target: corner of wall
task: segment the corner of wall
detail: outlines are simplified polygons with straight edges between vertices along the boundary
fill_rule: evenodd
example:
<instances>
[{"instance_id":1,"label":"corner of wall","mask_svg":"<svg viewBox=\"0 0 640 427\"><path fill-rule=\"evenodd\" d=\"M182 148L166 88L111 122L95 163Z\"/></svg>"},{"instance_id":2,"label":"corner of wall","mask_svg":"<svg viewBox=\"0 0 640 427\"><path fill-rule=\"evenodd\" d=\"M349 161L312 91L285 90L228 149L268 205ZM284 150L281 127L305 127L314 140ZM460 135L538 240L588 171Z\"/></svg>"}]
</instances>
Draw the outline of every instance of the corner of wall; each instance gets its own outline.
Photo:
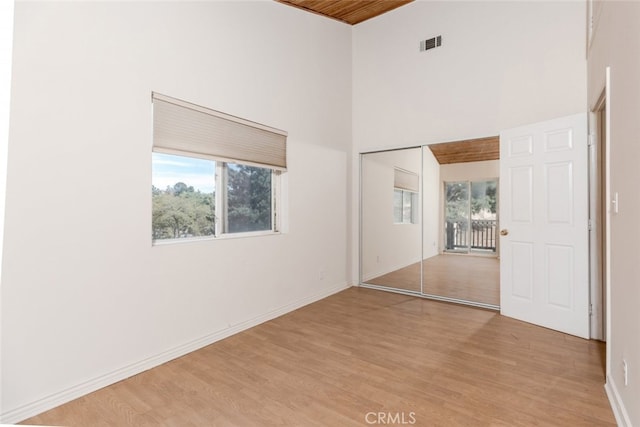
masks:
<instances>
[{"instance_id":1,"label":"corner of wall","mask_svg":"<svg viewBox=\"0 0 640 427\"><path fill-rule=\"evenodd\" d=\"M1 307L2 295L2 265L4 241L4 228L7 170L7 163L9 128L11 80L13 35L14 13L14 0L5 1L0 4L0 101L0 221L0 320L2 317ZM2 369L0 369L0 414L2 414ZM0 328L0 367L2 358L2 334Z\"/></svg>"}]
</instances>

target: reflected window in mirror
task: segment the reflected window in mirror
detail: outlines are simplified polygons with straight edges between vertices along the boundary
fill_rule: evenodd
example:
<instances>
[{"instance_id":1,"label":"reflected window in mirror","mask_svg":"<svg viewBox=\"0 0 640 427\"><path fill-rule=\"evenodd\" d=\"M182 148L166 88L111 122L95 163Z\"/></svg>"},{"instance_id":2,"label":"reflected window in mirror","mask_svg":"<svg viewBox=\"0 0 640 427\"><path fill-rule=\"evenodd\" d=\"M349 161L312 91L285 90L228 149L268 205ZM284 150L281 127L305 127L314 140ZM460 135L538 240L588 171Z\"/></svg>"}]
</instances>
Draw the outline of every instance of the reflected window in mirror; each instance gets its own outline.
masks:
<instances>
[{"instance_id":1,"label":"reflected window in mirror","mask_svg":"<svg viewBox=\"0 0 640 427\"><path fill-rule=\"evenodd\" d=\"M394 224L416 224L418 220L418 210L419 176L417 173L397 167L394 167L394 195L393 202Z\"/></svg>"},{"instance_id":2,"label":"reflected window in mirror","mask_svg":"<svg viewBox=\"0 0 640 427\"><path fill-rule=\"evenodd\" d=\"M418 193L412 191L401 189L394 189L394 224L417 224L418 200Z\"/></svg>"}]
</instances>

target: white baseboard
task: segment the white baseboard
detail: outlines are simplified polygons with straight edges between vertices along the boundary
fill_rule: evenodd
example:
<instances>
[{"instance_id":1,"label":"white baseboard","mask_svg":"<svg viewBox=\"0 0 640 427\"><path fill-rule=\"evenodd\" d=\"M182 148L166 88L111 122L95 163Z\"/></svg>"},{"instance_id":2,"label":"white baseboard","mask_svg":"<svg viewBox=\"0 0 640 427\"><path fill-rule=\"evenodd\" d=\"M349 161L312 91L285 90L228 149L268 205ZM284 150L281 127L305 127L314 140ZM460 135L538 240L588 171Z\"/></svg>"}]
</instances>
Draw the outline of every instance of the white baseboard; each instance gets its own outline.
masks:
<instances>
[{"instance_id":1,"label":"white baseboard","mask_svg":"<svg viewBox=\"0 0 640 427\"><path fill-rule=\"evenodd\" d=\"M632 427L631 421L623 401L622 400L618 391L618 389L615 383L611 377L607 376L607 380L604 387L618 426L623 427Z\"/></svg>"},{"instance_id":2,"label":"white baseboard","mask_svg":"<svg viewBox=\"0 0 640 427\"><path fill-rule=\"evenodd\" d=\"M347 282L332 288L286 305L246 321L212 333L187 343L167 350L156 355L76 385L4 413L0 415L0 423L16 423L39 414L90 393L155 367L235 334L263 323L351 287Z\"/></svg>"}]
</instances>

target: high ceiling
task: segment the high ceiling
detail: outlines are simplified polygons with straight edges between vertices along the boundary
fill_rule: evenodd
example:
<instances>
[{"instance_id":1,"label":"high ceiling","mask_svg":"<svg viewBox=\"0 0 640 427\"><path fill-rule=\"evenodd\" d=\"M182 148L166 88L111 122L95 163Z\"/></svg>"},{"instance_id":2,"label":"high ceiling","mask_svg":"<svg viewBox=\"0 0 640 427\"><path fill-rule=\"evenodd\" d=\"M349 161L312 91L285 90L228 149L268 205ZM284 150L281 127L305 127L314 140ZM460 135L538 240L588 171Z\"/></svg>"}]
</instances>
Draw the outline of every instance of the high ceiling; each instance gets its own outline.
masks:
<instances>
[{"instance_id":1,"label":"high ceiling","mask_svg":"<svg viewBox=\"0 0 640 427\"><path fill-rule=\"evenodd\" d=\"M499 136L490 137L429 145L429 147L440 164L462 163L489 160L495 160L499 159Z\"/></svg>"},{"instance_id":2,"label":"high ceiling","mask_svg":"<svg viewBox=\"0 0 640 427\"><path fill-rule=\"evenodd\" d=\"M396 8L412 2L414 0L275 0L275 1L344 22L351 25L354 25L387 12Z\"/></svg>"},{"instance_id":3,"label":"high ceiling","mask_svg":"<svg viewBox=\"0 0 640 427\"><path fill-rule=\"evenodd\" d=\"M354 25L412 2L415 0L275 0L277 2L340 21L348 24ZM499 136L428 145L440 164L461 163L499 159Z\"/></svg>"}]
</instances>

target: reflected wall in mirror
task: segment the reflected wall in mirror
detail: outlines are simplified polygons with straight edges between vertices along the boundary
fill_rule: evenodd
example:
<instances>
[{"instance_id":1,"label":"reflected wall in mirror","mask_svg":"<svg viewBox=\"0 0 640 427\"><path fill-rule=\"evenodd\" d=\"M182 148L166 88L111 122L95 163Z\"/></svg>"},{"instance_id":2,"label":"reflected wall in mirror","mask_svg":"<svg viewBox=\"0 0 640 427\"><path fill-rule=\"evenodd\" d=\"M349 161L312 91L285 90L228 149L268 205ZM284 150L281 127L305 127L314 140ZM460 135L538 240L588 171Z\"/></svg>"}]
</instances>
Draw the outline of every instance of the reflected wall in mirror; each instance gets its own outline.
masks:
<instances>
[{"instance_id":1,"label":"reflected wall in mirror","mask_svg":"<svg viewBox=\"0 0 640 427\"><path fill-rule=\"evenodd\" d=\"M361 281L364 283L415 292L421 292L421 220L420 216L421 188L421 147L363 154L361 160Z\"/></svg>"}]
</instances>

